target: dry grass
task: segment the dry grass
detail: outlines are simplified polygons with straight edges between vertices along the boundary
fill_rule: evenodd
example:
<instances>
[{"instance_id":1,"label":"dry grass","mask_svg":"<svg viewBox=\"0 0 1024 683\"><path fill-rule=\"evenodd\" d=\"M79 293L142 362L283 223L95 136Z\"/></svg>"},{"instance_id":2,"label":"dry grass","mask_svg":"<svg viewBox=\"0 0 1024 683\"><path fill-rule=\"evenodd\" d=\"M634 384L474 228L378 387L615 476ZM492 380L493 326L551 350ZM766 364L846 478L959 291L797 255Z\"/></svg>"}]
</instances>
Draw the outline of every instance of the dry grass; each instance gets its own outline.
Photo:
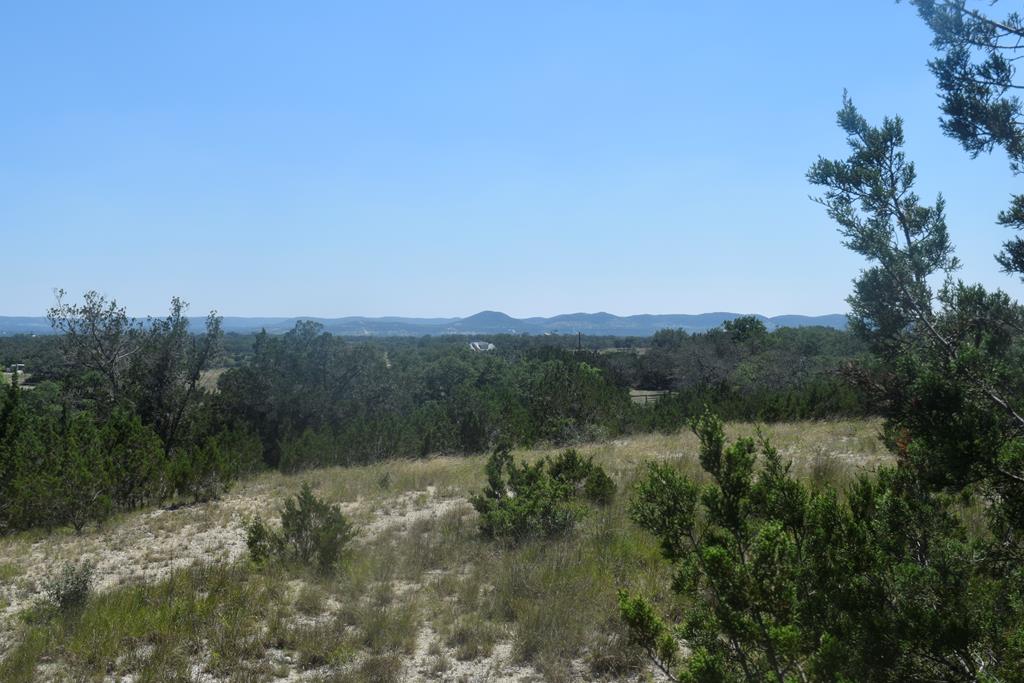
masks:
<instances>
[{"instance_id":1,"label":"dry grass","mask_svg":"<svg viewBox=\"0 0 1024 683\"><path fill-rule=\"evenodd\" d=\"M200 372L199 384L204 390L217 393L219 391L218 384L220 378L229 368L214 368Z\"/></svg>"},{"instance_id":2,"label":"dry grass","mask_svg":"<svg viewBox=\"0 0 1024 683\"><path fill-rule=\"evenodd\" d=\"M628 522L625 494L644 460L665 459L698 478L696 437L683 432L671 435L646 435L578 447L607 470L621 490L612 506L593 512L573 537L503 549L481 540L467 497L482 486L484 457L442 457L322 470L291 476L268 472L244 481L220 502L124 515L79 536L66 532L21 534L0 539L0 674L0 680L117 678L130 675L137 680L380 680L639 680L649 675L616 618L616 591L623 587L650 595L668 612L679 608L654 540ZM331 579L248 564L241 525L247 516L274 517L282 499L295 493L308 480L318 496L339 504L360 525L360 534L339 575ZM887 460L872 420L768 425L764 430L802 478L841 486L861 471L870 471ZM79 614L56 614L36 606L40 580L63 559L97 561L98 593ZM534 460L558 452L552 448L517 452L515 456ZM754 424L729 424L729 437L753 434Z\"/></svg>"}]
</instances>

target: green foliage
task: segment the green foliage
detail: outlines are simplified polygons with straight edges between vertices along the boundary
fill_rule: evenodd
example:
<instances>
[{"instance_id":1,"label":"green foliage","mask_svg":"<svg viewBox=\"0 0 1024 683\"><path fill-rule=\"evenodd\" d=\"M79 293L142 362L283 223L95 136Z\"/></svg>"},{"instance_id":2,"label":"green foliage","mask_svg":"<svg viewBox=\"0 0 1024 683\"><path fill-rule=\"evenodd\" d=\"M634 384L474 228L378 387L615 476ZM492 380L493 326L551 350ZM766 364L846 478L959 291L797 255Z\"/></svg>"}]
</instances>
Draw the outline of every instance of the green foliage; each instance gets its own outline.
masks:
<instances>
[{"instance_id":1,"label":"green foliage","mask_svg":"<svg viewBox=\"0 0 1024 683\"><path fill-rule=\"evenodd\" d=\"M913 189L917 173L902 151L903 131L898 117L874 128L845 97L839 120L852 152L846 160L817 160L808 179L826 189L821 202L838 225L848 247L870 260L850 296L852 328L869 346L874 356L853 370L873 392L886 416L886 440L897 456L896 466L859 479L841 495L827 486L814 490L794 480L772 446L745 438L727 446L719 420L708 415L692 424L701 441L701 465L714 482L703 487L663 465L653 465L636 489L631 509L636 522L656 535L677 572L672 588L692 602L681 624L669 628L640 597L624 596L620 610L644 650L672 665L666 638L685 641L688 653L675 675L685 680L988 681L1024 679L1021 639L1024 628L1024 464L1020 417L1022 309L1005 294L951 280L957 265L946 227L941 196L932 207L921 205ZM916 3L931 20L952 22L935 29L941 40L985 18L964 11L962 3ZM968 528L966 510L985 509L985 528ZM950 53L955 62L936 65L939 70L968 65L970 55ZM936 293L931 285L938 274L946 274L946 284ZM988 23L974 38L988 40L995 29ZM1003 30L1016 31L1016 17Z\"/></svg>"},{"instance_id":2,"label":"green foliage","mask_svg":"<svg viewBox=\"0 0 1024 683\"><path fill-rule=\"evenodd\" d=\"M286 335L221 335L219 318L211 313L202 332L192 332L185 302L173 298L166 318L134 320L114 301L92 291L75 304L61 294L49 315L58 337L0 339L0 352L33 364L32 375L47 379L30 392L4 391L9 416L0 453L0 530L69 524L79 529L114 512L159 504L175 497L201 502L222 495L236 476L268 466L292 473L316 467L366 463L392 457L486 451L501 443L529 446L540 443L570 444L639 431L678 429L706 403L732 418L804 418L868 412L859 394L837 373L840 362L859 352L848 335L832 330L781 330L769 333L756 318L741 318L705 335L666 331L651 339L651 352L603 354L569 345L567 337L500 336L496 353L471 353L462 338L355 340L326 335L317 323L300 322ZM650 408L631 403L627 389L647 385L675 390ZM587 498L606 501L613 494L612 482L597 473L583 484ZM587 343L596 348L620 343L635 349L648 345L646 340L591 339ZM208 392L208 371L215 361L230 367L218 375L217 392Z\"/></svg>"},{"instance_id":3,"label":"green foliage","mask_svg":"<svg viewBox=\"0 0 1024 683\"><path fill-rule=\"evenodd\" d=\"M972 157L1000 147L1006 152L1012 171L1019 174L1024 160L1024 128L1021 124L1024 105L1014 93L1022 87L1016 78L1016 54L1024 34L1024 21L1016 11L1002 18L992 17L960 0L910 0L934 34L933 45L941 54L928 64L936 78L944 117L941 122L943 132L959 142ZM1006 272L1024 276L1024 240L1015 236L1005 243L997 259ZM1013 195L1009 208L999 214L998 223L1017 230L1024 229L1024 195Z\"/></svg>"},{"instance_id":4,"label":"green foliage","mask_svg":"<svg viewBox=\"0 0 1024 683\"><path fill-rule=\"evenodd\" d=\"M201 445L186 451L179 451L170 465L176 493L181 496L191 497L194 502L208 501L218 498L229 489L238 472L239 467L238 454L230 449L222 447L220 440L210 437Z\"/></svg>"},{"instance_id":5,"label":"green foliage","mask_svg":"<svg viewBox=\"0 0 1024 683\"><path fill-rule=\"evenodd\" d=\"M1019 501L1024 499L1020 415L1022 311L1007 295L951 280L957 265L945 222L942 198L925 207L914 192L915 168L902 153L903 131L898 117L871 127L846 97L838 117L852 152L846 160L817 160L807 176L826 190L820 201L838 225L848 247L870 260L850 296L852 330L867 343L873 355L852 369L885 413L887 442L897 456L897 466L861 478L841 495L827 486L814 490L794 480L772 446L745 438L727 446L719 420L709 415L692 423L701 441L701 464L713 482L702 486L664 465L653 465L633 493L632 517L660 540L663 554L677 569L673 588L691 602L682 623L668 627L641 597L624 596L620 608L638 643L668 669L674 664L670 641L688 646L674 674L684 680L959 681L1022 680L1021 635L1024 631L1024 516ZM941 41L984 18L964 11L962 3L916 3L933 25ZM984 508L988 528L967 530L965 509ZM965 69L970 56L953 51L937 70ZM956 127L978 112L946 109ZM974 37L983 41L993 36L990 23ZM931 284L942 273L947 283L936 293Z\"/></svg>"},{"instance_id":6,"label":"green foliage","mask_svg":"<svg viewBox=\"0 0 1024 683\"><path fill-rule=\"evenodd\" d=\"M314 568L320 573L329 574L335 571L345 548L355 535L354 528L336 505L332 506L316 497L307 482L295 497L287 499L280 513L281 531L270 530L260 519L251 520L247 526L247 542L252 558L258 562L274 558Z\"/></svg>"},{"instance_id":7,"label":"green foliage","mask_svg":"<svg viewBox=\"0 0 1024 683\"><path fill-rule=\"evenodd\" d=\"M315 430L309 427L299 435L284 440L281 444L280 449L281 455L277 466L280 471L291 474L307 469L326 466L344 464L350 459L344 452L344 445L341 439L330 430L326 429Z\"/></svg>"},{"instance_id":8,"label":"green foliage","mask_svg":"<svg viewBox=\"0 0 1024 683\"><path fill-rule=\"evenodd\" d=\"M398 341L358 343L323 333L321 327L308 322L281 336L258 335L248 361L222 375L216 411L231 423L246 425L261 437L266 464L292 472L311 467L360 463L398 456L418 456L439 452L482 452L500 441L523 445L544 441L563 443L621 432L629 427L633 408L624 387L616 385L600 365L597 354L577 354L553 348L510 349L509 353L473 354L462 340L426 340L410 346Z\"/></svg>"},{"instance_id":9,"label":"green foliage","mask_svg":"<svg viewBox=\"0 0 1024 683\"><path fill-rule=\"evenodd\" d=\"M18 389L10 389L0 403L0 529L23 529L35 526L51 527L68 524L80 532L87 523L100 521L116 509L130 509L161 500L166 491L166 460L158 438L135 417L122 410L116 410L102 423L94 413L83 411L70 414L33 395L30 402Z\"/></svg>"},{"instance_id":10,"label":"green foliage","mask_svg":"<svg viewBox=\"0 0 1024 683\"><path fill-rule=\"evenodd\" d=\"M480 516L480 530L485 537L514 543L533 537L551 538L571 532L588 510L579 499L584 498L600 504L608 504L614 495L615 484L600 466L593 464L592 459L583 459L573 450L567 450L554 459L547 458L533 463L516 463L508 447L499 447L491 455L486 466L488 487L470 500Z\"/></svg>"},{"instance_id":11,"label":"green foliage","mask_svg":"<svg viewBox=\"0 0 1024 683\"><path fill-rule=\"evenodd\" d=\"M660 670L670 676L677 665L679 657L679 646L669 626L657 615L652 607L646 600L630 595L624 591L619 592L619 608L621 617L631 632L634 641L643 648L645 652Z\"/></svg>"},{"instance_id":12,"label":"green foliage","mask_svg":"<svg viewBox=\"0 0 1024 683\"><path fill-rule=\"evenodd\" d=\"M13 382L0 398L0 530L70 525L80 532L86 524L101 521L112 512L161 503L176 494L203 501L220 495L237 475L240 462L252 463L252 454L259 458L260 446L243 427L227 427L211 413L198 380L219 350L220 320L213 314L207 319L205 334L191 335L183 301L173 299L169 317L144 324L127 316L123 308L95 292L87 292L80 304L67 303L59 291L57 304L48 314L60 338L38 341L52 365L41 372L56 381L41 382L32 392L24 392ZM19 342L18 350L32 350Z\"/></svg>"},{"instance_id":13,"label":"green foliage","mask_svg":"<svg viewBox=\"0 0 1024 683\"><path fill-rule=\"evenodd\" d=\"M842 499L831 489L812 490L791 477L788 467L768 442L743 439L727 444L719 420L707 415L692 424L701 441L701 464L713 483L701 486L667 464L652 464L633 492L630 511L635 521L658 538L664 555L676 568L673 588L691 603L681 623L669 626L642 597L622 594L619 609L634 638L656 662L681 680L760 681L764 680L975 681L982 665L997 680L1023 675L1014 645L1003 634L1020 632L1021 613L991 607L1002 596L1020 596L1020 569L1006 582L976 565L977 547L969 540L953 499L927 491L905 468L885 469L874 479L862 477Z\"/></svg>"},{"instance_id":14,"label":"green foliage","mask_svg":"<svg viewBox=\"0 0 1024 683\"><path fill-rule=\"evenodd\" d=\"M725 321L722 326L725 332L735 341L742 344L756 344L764 340L767 335L767 328L761 320L754 316L741 316L732 320Z\"/></svg>"},{"instance_id":15,"label":"green foliage","mask_svg":"<svg viewBox=\"0 0 1024 683\"><path fill-rule=\"evenodd\" d=\"M548 474L556 482L571 489L571 497L581 497L595 504L606 505L611 503L616 491L616 485L603 468L593 463L593 456L583 459L575 449L567 449L554 458L547 461Z\"/></svg>"},{"instance_id":16,"label":"green foliage","mask_svg":"<svg viewBox=\"0 0 1024 683\"><path fill-rule=\"evenodd\" d=\"M856 282L851 302L853 329L870 343L875 358L857 369L886 417L889 445L927 488L961 494L977 501L996 517L1017 518L1013 501L1024 497L1024 469L1015 459L1001 460L1000 454L1016 450L1024 425L1024 404L1021 399L1024 382L1024 309L1006 294L952 280L950 273L957 266L943 216L941 197L934 207L921 206L913 190L915 170L902 153L903 134L899 119L886 119L880 128L869 125L846 98L838 120L847 133L852 152L848 160L817 161L808 177L825 188L823 202L851 248L873 264ZM1024 559L1021 537L1007 538L1000 551ZM939 274L947 275L945 285L935 292L931 284Z\"/></svg>"},{"instance_id":17,"label":"green foliage","mask_svg":"<svg viewBox=\"0 0 1024 683\"><path fill-rule=\"evenodd\" d=\"M68 562L63 564L60 570L55 574L45 579L42 584L43 593L51 604L62 612L73 611L81 608L88 599L92 588L94 568L92 564L88 563L75 564Z\"/></svg>"},{"instance_id":18,"label":"green foliage","mask_svg":"<svg viewBox=\"0 0 1024 683\"><path fill-rule=\"evenodd\" d=\"M866 346L861 340L846 332L823 327L783 328L768 332L761 321L753 317L742 317L724 324L722 328L698 334L667 330L655 335L647 352L641 355L619 353L610 355L607 360L630 386L672 392L638 411L634 418L637 430L676 431L709 405L724 419L775 421L828 418L875 414L876 408L860 386L852 381L847 370L850 362L864 355Z\"/></svg>"},{"instance_id":19,"label":"green foliage","mask_svg":"<svg viewBox=\"0 0 1024 683\"><path fill-rule=\"evenodd\" d=\"M120 509L132 509L160 502L166 497L170 490L168 464L159 438L151 428L143 424L140 417L124 409L115 410L103 427L104 440L111 468L110 480L113 488L113 497Z\"/></svg>"},{"instance_id":20,"label":"green foliage","mask_svg":"<svg viewBox=\"0 0 1024 683\"><path fill-rule=\"evenodd\" d=\"M59 508L55 513L59 519L66 519L79 533L87 522L103 520L110 512L113 506L110 481L111 469L109 458L102 435L88 415L77 415L69 427L57 477L60 488L56 496Z\"/></svg>"},{"instance_id":21,"label":"green foliage","mask_svg":"<svg viewBox=\"0 0 1024 683\"><path fill-rule=\"evenodd\" d=\"M849 334L824 329L767 331L757 318L741 318L702 336L667 330L650 341L650 353L602 353L570 347L565 338L500 337L496 353L471 353L462 338L358 341L327 335L317 323L301 322L285 335L222 336L218 317L208 316L204 332L191 332L184 302L173 298L168 316L143 322L131 318L117 303L91 291L78 303L66 302L62 294L49 315L59 337L0 339L0 351L50 365L38 373L51 379L29 392L4 391L10 414L0 454L0 530L69 524L79 529L114 512L159 504L176 497L199 502L220 496L237 476L268 466L292 473L316 467L357 464L393 457L486 451L501 443L528 446L540 443L570 444L639 431L676 431L706 403L730 418L805 418L869 412L860 395L837 371L841 362L860 352ZM672 387L673 393L648 408L630 402L629 387ZM615 488L597 473L582 484L586 498L607 501ZM215 360L231 366L219 376L216 392L207 392L200 380ZM639 349L647 340L588 339L595 347L621 343Z\"/></svg>"}]
</instances>

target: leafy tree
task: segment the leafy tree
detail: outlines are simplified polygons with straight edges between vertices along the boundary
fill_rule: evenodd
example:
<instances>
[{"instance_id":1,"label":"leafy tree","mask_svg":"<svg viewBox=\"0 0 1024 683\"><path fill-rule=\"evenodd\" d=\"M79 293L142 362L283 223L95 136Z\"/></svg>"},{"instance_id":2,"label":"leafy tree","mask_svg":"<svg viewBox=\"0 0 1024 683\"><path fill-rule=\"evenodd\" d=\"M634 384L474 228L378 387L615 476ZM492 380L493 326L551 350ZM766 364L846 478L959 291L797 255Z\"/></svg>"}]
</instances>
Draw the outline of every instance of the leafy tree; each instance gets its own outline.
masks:
<instances>
[{"instance_id":1,"label":"leafy tree","mask_svg":"<svg viewBox=\"0 0 1024 683\"><path fill-rule=\"evenodd\" d=\"M720 421L708 415L692 424L701 441L700 461L713 483L702 486L665 464L653 465L638 485L630 508L635 520L656 535L677 572L672 586L689 602L682 624L671 624L640 596L622 595L620 609L636 640L669 674L686 680L957 681L1020 680L1024 675L1024 565L1022 552L1024 463L1018 402L1021 392L1021 309L1006 294L952 280L957 264L946 228L941 197L929 207L914 194L915 168L902 153L903 133L899 118L871 127L846 97L838 118L852 151L847 160L817 160L808 178L826 190L821 200L850 248L869 260L850 297L852 330L869 344L873 357L856 370L880 401L896 465L859 479L843 496L827 487L814 490L794 480L772 446L745 438L727 446ZM963 520L968 509L983 510L987 528L969 533Z\"/></svg>"},{"instance_id":2,"label":"leafy tree","mask_svg":"<svg viewBox=\"0 0 1024 683\"><path fill-rule=\"evenodd\" d=\"M969 540L979 561L972 565L958 559L946 575L968 585L992 584L1017 607L999 610L1001 634L985 645L993 655L973 658L975 662L997 662L1022 627L1020 606L1021 562L1024 557L1024 519L1019 502L1024 496L1024 461L1019 456L1023 423L1020 404L1024 380L1021 369L1024 310L1004 292L992 292L951 278L957 264L946 228L940 198L933 207L922 206L913 191L915 171L902 152L903 134L899 119L886 119L880 127L869 126L847 98L838 120L847 133L852 156L842 161L819 160L808 173L811 181L826 188L822 201L851 248L873 264L857 279L851 301L851 327L869 342L877 360L863 372L883 406L889 444L900 460L895 478L909 515L942 508L947 493L987 510L988 532ZM927 547L942 560L955 541ZM936 275L945 279L937 292L932 286Z\"/></svg>"},{"instance_id":3,"label":"leafy tree","mask_svg":"<svg viewBox=\"0 0 1024 683\"><path fill-rule=\"evenodd\" d=\"M974 483L993 509L1024 493L1024 472L1019 461L1006 453L1015 452L1024 422L1020 398L1024 383L1021 367L1024 311L1004 293L952 280L951 274L958 264L948 237L940 198L933 207L922 206L913 190L915 170L902 153L903 134L900 119L886 119L880 127L871 127L846 98L838 119L847 136L853 154L844 161L817 160L808 175L811 182L826 187L823 202L850 248L866 257L872 265L856 280L850 300L852 328L869 341L878 361L870 375L886 414L891 445L905 458L916 459L917 472L934 484L959 489ZM945 283L936 293L929 282L933 275L945 275Z\"/></svg>"},{"instance_id":4,"label":"leafy tree","mask_svg":"<svg viewBox=\"0 0 1024 683\"><path fill-rule=\"evenodd\" d=\"M184 315L189 305L176 297L171 300L171 309L167 318L151 320L145 330L139 333L139 352L132 366L132 392L135 408L144 423L150 425L161 439L165 452L170 455L179 443L185 423L190 419L202 393L199 381L203 371L208 370L219 351L222 337L221 319L212 311L206 319L204 335L192 334L189 329L189 319Z\"/></svg>"},{"instance_id":5,"label":"leafy tree","mask_svg":"<svg viewBox=\"0 0 1024 683\"><path fill-rule=\"evenodd\" d=\"M215 437L208 437L203 443L186 451L179 451L171 462L171 476L175 490L179 495L189 497L197 503L216 499L229 490L233 481L237 477L240 465L237 453L222 446L221 440Z\"/></svg>"},{"instance_id":6,"label":"leafy tree","mask_svg":"<svg viewBox=\"0 0 1024 683\"><path fill-rule=\"evenodd\" d=\"M125 308L94 291L86 292L80 305L65 302L66 292L61 289L56 292L56 304L46 313L53 328L59 334L62 351L74 378L80 381L91 373L99 379L98 397L102 405L112 406L123 398L132 361L139 349L140 323L127 315Z\"/></svg>"},{"instance_id":7,"label":"leafy tree","mask_svg":"<svg viewBox=\"0 0 1024 683\"><path fill-rule=\"evenodd\" d=\"M739 343L756 343L764 339L767 334L767 329L763 322L755 316L741 316L732 320L725 321L722 326L725 332L735 341Z\"/></svg>"},{"instance_id":8,"label":"leafy tree","mask_svg":"<svg viewBox=\"0 0 1024 683\"><path fill-rule=\"evenodd\" d=\"M171 490L167 459L159 438L151 428L142 424L140 417L124 409L116 410L103 426L101 438L109 457L113 487L113 499L119 509L128 510L159 502L167 497Z\"/></svg>"},{"instance_id":9,"label":"leafy tree","mask_svg":"<svg viewBox=\"0 0 1024 683\"><path fill-rule=\"evenodd\" d=\"M60 477L63 449L58 425L52 414L33 411L15 381L6 390L0 416L0 513L0 529L23 529L35 526L50 528L62 523L62 484Z\"/></svg>"},{"instance_id":10,"label":"leafy tree","mask_svg":"<svg viewBox=\"0 0 1024 683\"><path fill-rule=\"evenodd\" d=\"M941 122L944 132L959 142L972 157L1000 146L1007 152L1013 173L1020 173L1024 167L1024 105L1016 94L1023 86L1016 78L1016 64L1024 47L1024 21L1017 12L1011 12L1004 17L992 17L976 7L997 3L972 3L965 0L909 0L933 32L933 45L941 55L928 63L938 83L944 117ZM1006 272L1024 276L1024 240L1015 236L1006 242L997 259ZM999 214L998 222L1017 230L1024 229L1024 195L1014 195L1008 208Z\"/></svg>"}]
</instances>

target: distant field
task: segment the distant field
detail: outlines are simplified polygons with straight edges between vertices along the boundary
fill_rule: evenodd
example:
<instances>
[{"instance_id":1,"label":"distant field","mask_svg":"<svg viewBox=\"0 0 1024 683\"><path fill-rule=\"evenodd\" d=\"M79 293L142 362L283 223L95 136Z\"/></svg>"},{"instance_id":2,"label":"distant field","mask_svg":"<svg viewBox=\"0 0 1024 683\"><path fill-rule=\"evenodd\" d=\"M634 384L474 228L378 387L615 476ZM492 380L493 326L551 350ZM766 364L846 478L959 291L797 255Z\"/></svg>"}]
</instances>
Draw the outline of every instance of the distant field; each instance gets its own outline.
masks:
<instances>
[{"instance_id":1,"label":"distant field","mask_svg":"<svg viewBox=\"0 0 1024 683\"><path fill-rule=\"evenodd\" d=\"M669 394L670 392L666 390L654 390L630 389L630 397L633 402L639 404L645 404L657 402L661 397Z\"/></svg>"},{"instance_id":2,"label":"distant field","mask_svg":"<svg viewBox=\"0 0 1024 683\"><path fill-rule=\"evenodd\" d=\"M631 353L639 356L645 354L649 349L646 347L614 347L610 348L604 348L599 350L598 353L602 355L614 354L615 353Z\"/></svg>"},{"instance_id":3,"label":"distant field","mask_svg":"<svg viewBox=\"0 0 1024 683\"><path fill-rule=\"evenodd\" d=\"M672 435L646 435L578 447L606 468L620 488L614 505L591 515L572 538L503 549L481 539L467 497L484 485L484 456L393 461L360 467L322 469L292 476L269 472L245 480L219 502L126 514L78 536L67 530L0 537L0 654L0 680L75 679L312 681L643 680L659 680L629 644L616 615L616 590L625 587L651 596L666 610L678 599L669 592L670 574L653 539L630 524L625 509L629 488L644 460L675 461L686 472L700 478L696 437L684 432ZM257 568L248 562L242 523L250 515L272 520L282 499L296 492L303 482L310 482L319 496L340 504L361 530L342 574L331 581L274 567ZM890 458L878 440L879 422L866 420L767 425L764 430L802 478L842 486L859 472L871 471ZM91 560L97 564L98 594L78 617L32 618L42 579L64 560ZM754 424L729 424L729 437L753 434ZM515 452L531 460L556 453L556 448Z\"/></svg>"},{"instance_id":4,"label":"distant field","mask_svg":"<svg viewBox=\"0 0 1024 683\"><path fill-rule=\"evenodd\" d=\"M208 391L215 392L217 391L217 384L221 376L226 372L228 368L212 368L212 369L204 371L200 374L199 384L202 388Z\"/></svg>"}]
</instances>

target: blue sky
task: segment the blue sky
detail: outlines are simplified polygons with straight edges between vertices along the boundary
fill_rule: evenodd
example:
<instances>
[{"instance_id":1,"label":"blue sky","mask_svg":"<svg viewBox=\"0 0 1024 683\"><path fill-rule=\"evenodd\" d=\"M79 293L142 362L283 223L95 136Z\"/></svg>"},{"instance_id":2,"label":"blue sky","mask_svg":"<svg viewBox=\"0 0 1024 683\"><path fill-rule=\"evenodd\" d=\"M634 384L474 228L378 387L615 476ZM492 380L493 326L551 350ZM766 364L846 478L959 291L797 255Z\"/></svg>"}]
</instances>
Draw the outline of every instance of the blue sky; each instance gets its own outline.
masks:
<instances>
[{"instance_id":1,"label":"blue sky","mask_svg":"<svg viewBox=\"0 0 1024 683\"><path fill-rule=\"evenodd\" d=\"M973 160L940 132L928 34L910 7L887 0L818 0L781 3L598 2L6 3L0 22L0 229L5 257L0 276L0 315L40 315L52 301L54 288L104 291L139 315L163 312L173 294L189 300L196 315L214 308L227 315L466 315L489 308L520 316L603 310L618 314L714 311L820 314L840 311L861 262L843 248L803 176L817 155L840 156L845 144L833 118L845 87L869 120L900 113L925 199L942 190L965 278L1022 295L1020 284L999 272L992 256L1007 235L993 220L1018 185L1001 154Z\"/></svg>"}]
</instances>

